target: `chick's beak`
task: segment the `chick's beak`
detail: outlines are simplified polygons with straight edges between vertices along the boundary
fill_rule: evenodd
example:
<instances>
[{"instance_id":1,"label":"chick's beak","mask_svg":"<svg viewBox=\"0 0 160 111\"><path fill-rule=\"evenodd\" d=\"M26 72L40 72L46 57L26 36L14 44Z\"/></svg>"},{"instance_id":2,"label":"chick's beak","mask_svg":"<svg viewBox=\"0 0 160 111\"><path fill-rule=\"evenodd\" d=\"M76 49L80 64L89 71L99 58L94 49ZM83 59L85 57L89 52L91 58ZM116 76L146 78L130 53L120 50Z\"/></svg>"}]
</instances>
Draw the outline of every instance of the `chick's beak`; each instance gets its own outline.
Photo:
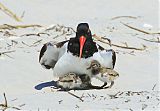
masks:
<instances>
[{"instance_id":1,"label":"chick's beak","mask_svg":"<svg viewBox=\"0 0 160 111\"><path fill-rule=\"evenodd\" d=\"M80 53L79 57L81 58L82 57L82 53L83 49L86 39L84 36L82 36L79 38L80 46Z\"/></svg>"}]
</instances>

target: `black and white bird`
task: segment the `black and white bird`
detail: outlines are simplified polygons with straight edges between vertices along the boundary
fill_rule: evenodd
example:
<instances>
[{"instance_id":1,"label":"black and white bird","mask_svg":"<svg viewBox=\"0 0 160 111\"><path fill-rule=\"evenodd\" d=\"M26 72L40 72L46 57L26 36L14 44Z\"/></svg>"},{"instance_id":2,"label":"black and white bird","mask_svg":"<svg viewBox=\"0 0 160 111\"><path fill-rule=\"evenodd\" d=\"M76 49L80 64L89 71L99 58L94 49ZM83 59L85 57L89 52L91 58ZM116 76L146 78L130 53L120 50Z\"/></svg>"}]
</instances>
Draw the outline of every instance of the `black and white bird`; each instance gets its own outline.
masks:
<instances>
[{"instance_id":1,"label":"black and white bird","mask_svg":"<svg viewBox=\"0 0 160 111\"><path fill-rule=\"evenodd\" d=\"M57 77L63 77L66 73L73 72L80 75L83 74L87 74L90 76L91 76L91 72L85 68L90 66L90 61L95 60L99 61L102 66L107 67L113 69L116 61L116 57L115 53L112 49L108 50L106 50L99 45L94 42L92 36L92 34L87 23L81 23L77 25L76 36L77 37L71 38L68 40L57 43L51 43L51 42L44 44L40 52L39 59L40 64L44 67L48 69L52 68L53 70L53 75Z\"/></svg>"}]
</instances>

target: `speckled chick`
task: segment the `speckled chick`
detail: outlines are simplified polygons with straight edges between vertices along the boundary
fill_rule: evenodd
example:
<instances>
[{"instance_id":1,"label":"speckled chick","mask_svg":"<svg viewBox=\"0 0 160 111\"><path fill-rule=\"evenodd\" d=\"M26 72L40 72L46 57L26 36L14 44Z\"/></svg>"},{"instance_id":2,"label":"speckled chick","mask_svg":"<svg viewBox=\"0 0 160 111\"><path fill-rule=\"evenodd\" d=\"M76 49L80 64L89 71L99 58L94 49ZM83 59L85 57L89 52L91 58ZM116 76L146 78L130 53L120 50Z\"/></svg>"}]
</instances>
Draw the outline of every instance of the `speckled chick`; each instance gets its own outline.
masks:
<instances>
[{"instance_id":1,"label":"speckled chick","mask_svg":"<svg viewBox=\"0 0 160 111\"><path fill-rule=\"evenodd\" d=\"M102 67L100 63L96 60L92 60L90 66L86 69L91 70L92 74L92 76L102 81L103 83L104 81L104 85L103 85L100 87L111 88L114 84L114 80L118 77L119 77L118 71L117 73L115 70L108 68ZM105 87L109 81L110 84L111 82L110 86L106 87Z\"/></svg>"}]
</instances>

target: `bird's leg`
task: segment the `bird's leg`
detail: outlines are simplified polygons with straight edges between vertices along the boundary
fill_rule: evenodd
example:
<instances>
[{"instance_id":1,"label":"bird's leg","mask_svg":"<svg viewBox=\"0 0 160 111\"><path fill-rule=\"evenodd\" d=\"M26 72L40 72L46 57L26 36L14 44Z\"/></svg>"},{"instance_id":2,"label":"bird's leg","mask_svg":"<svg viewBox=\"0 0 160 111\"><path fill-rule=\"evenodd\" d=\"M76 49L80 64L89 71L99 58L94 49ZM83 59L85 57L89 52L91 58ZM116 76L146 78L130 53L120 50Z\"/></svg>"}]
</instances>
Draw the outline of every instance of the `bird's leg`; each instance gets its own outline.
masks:
<instances>
[{"instance_id":1,"label":"bird's leg","mask_svg":"<svg viewBox=\"0 0 160 111\"><path fill-rule=\"evenodd\" d=\"M71 90L68 88L63 88L63 87L59 90L57 91L66 91L66 92Z\"/></svg>"},{"instance_id":2,"label":"bird's leg","mask_svg":"<svg viewBox=\"0 0 160 111\"><path fill-rule=\"evenodd\" d=\"M111 81L111 83L109 87L110 88L114 85L114 81Z\"/></svg>"},{"instance_id":3,"label":"bird's leg","mask_svg":"<svg viewBox=\"0 0 160 111\"><path fill-rule=\"evenodd\" d=\"M99 86L95 86L91 84L88 84L88 87L92 89L103 89L103 87Z\"/></svg>"},{"instance_id":4,"label":"bird's leg","mask_svg":"<svg viewBox=\"0 0 160 111\"><path fill-rule=\"evenodd\" d=\"M106 87L105 88L105 89L110 88L114 85L114 81L111 81L111 82L110 86Z\"/></svg>"},{"instance_id":5,"label":"bird's leg","mask_svg":"<svg viewBox=\"0 0 160 111\"><path fill-rule=\"evenodd\" d=\"M107 84L107 82L106 82L100 87L102 88L106 86Z\"/></svg>"}]
</instances>

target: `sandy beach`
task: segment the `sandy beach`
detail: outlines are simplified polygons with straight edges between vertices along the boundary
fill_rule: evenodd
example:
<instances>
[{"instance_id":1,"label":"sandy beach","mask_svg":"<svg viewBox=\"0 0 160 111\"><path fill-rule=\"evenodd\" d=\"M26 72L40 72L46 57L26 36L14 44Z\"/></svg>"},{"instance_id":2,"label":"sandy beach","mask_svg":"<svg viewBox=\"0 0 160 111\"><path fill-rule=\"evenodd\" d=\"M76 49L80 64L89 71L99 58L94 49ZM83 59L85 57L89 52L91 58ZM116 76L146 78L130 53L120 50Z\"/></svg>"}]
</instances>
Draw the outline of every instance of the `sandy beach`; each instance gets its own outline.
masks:
<instances>
[{"instance_id":1,"label":"sandy beach","mask_svg":"<svg viewBox=\"0 0 160 111\"><path fill-rule=\"evenodd\" d=\"M137 1L133 0L87 0L39 0L1 0L0 2L23 20L18 22L0 10L0 105L0 111L4 108L2 105L5 101L4 96L4 92L7 99L8 107L5 111L21 110L32 111L67 111L71 110L90 111L156 111L160 108L159 69L160 56L159 55L160 24L158 17L158 1L154 0L141 0ZM44 43L51 41L57 42L65 40L75 36L75 32L77 25L82 22L87 22L90 26L92 33L98 35L96 36L107 38L111 40L112 46L94 39L97 43L102 45L106 49L112 49L116 51L117 57L117 61L114 69L120 74L113 87L109 89L93 90L71 90L70 92L79 97L78 98L65 91L58 91L52 87L54 87L54 82L58 79L52 76L53 71L42 68L38 60L40 50ZM3 29L1 28L3 24L14 25L37 25L33 27L23 28L10 28ZM93 84L101 85L102 84L99 80L93 79ZM128 47L132 47L132 49L128 49ZM104 38L103 40L107 42Z\"/></svg>"}]
</instances>

